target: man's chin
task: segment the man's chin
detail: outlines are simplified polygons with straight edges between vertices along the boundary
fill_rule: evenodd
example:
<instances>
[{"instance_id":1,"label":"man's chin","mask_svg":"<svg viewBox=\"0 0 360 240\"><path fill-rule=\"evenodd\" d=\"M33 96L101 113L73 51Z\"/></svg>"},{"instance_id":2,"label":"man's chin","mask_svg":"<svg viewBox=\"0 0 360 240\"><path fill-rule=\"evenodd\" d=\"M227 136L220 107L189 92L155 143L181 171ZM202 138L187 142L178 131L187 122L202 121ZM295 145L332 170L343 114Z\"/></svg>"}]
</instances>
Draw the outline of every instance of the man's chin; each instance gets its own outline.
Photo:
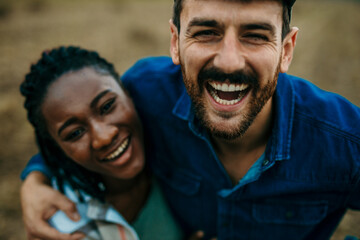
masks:
<instances>
[{"instance_id":1,"label":"man's chin","mask_svg":"<svg viewBox=\"0 0 360 240\"><path fill-rule=\"evenodd\" d=\"M246 114L241 114L241 115L233 113L225 113L221 114L217 113L216 114L212 113L205 113L202 117L202 123L212 137L224 140L229 140L229 141L238 139L244 136L244 135L252 123L254 119Z\"/></svg>"},{"instance_id":2,"label":"man's chin","mask_svg":"<svg viewBox=\"0 0 360 240\"><path fill-rule=\"evenodd\" d=\"M242 137L250 125L249 122L251 123L252 119L249 120L244 113L234 112L221 112L214 109L204 98L199 97L193 99L194 105L195 114L203 127L204 127L211 136L219 139L231 141Z\"/></svg>"},{"instance_id":3,"label":"man's chin","mask_svg":"<svg viewBox=\"0 0 360 240\"><path fill-rule=\"evenodd\" d=\"M243 135L244 134L231 132L219 131L212 131L211 134L212 137L218 139L231 142L231 141L235 141L236 139L240 139Z\"/></svg>"},{"instance_id":4,"label":"man's chin","mask_svg":"<svg viewBox=\"0 0 360 240\"><path fill-rule=\"evenodd\" d=\"M245 133L248 128L248 126L240 125L242 126L236 125L238 126L230 126L225 128L224 126L228 125L227 124L225 120L224 122L219 124L220 125L214 124L206 124L205 126L212 137L223 140L231 141L234 140L241 138Z\"/></svg>"}]
</instances>

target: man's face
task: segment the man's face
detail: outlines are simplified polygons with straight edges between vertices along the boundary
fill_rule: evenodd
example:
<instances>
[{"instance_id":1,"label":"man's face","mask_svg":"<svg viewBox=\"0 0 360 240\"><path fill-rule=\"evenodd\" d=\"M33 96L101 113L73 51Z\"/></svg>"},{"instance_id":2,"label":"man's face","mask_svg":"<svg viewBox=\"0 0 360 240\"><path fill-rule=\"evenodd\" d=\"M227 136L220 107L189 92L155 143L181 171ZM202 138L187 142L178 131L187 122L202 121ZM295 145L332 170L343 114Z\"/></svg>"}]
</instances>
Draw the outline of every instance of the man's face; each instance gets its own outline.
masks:
<instances>
[{"instance_id":1,"label":"man's face","mask_svg":"<svg viewBox=\"0 0 360 240\"><path fill-rule=\"evenodd\" d=\"M210 0L185 0L180 18L181 31L178 35L175 25L171 25L172 31L171 52L174 63L181 65L186 88L194 104L197 117L213 136L228 139L234 139L243 135L265 105L271 109L271 99L276 86L279 71L287 71L288 61L282 64L284 46L281 39L282 19L282 5L275 1L253 1L249 3L245 3L238 1Z\"/></svg>"}]
</instances>

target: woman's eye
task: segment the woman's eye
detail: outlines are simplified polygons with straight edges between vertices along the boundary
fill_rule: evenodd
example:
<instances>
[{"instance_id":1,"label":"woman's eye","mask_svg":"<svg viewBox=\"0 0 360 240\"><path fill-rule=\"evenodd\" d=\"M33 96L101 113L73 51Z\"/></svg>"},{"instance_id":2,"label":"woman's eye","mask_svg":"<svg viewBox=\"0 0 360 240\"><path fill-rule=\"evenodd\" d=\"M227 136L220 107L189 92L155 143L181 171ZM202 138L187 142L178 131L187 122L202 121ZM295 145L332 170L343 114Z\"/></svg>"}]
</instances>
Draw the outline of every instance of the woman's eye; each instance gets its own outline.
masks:
<instances>
[{"instance_id":1,"label":"woman's eye","mask_svg":"<svg viewBox=\"0 0 360 240\"><path fill-rule=\"evenodd\" d=\"M114 97L113 99L112 99L108 101L104 104L101 107L101 111L100 109L101 114L104 114L110 111L111 110L113 105L114 105L115 99Z\"/></svg>"},{"instance_id":2,"label":"woman's eye","mask_svg":"<svg viewBox=\"0 0 360 240\"><path fill-rule=\"evenodd\" d=\"M83 133L84 131L81 129L76 129L66 136L65 140L68 141L75 140L79 138Z\"/></svg>"}]
</instances>

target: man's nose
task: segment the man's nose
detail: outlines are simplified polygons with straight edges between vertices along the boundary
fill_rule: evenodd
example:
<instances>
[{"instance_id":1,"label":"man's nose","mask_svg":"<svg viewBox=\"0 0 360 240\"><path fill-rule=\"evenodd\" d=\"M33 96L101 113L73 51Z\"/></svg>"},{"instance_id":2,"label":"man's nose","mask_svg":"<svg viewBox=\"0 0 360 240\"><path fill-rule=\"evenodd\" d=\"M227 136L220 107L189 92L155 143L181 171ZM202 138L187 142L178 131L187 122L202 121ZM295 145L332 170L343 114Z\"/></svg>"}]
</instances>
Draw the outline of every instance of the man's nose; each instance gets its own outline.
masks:
<instances>
[{"instance_id":1,"label":"man's nose","mask_svg":"<svg viewBox=\"0 0 360 240\"><path fill-rule=\"evenodd\" d=\"M224 37L220 43L217 53L214 59L214 66L220 69L225 73L232 73L236 71L241 70L245 68L245 59L246 61L244 50L235 31L227 32Z\"/></svg>"},{"instance_id":2,"label":"man's nose","mask_svg":"<svg viewBox=\"0 0 360 240\"><path fill-rule=\"evenodd\" d=\"M92 134L91 144L93 149L98 150L110 145L114 139L118 132L118 128L116 126L108 124L102 122L94 121L91 125L91 136Z\"/></svg>"}]
</instances>

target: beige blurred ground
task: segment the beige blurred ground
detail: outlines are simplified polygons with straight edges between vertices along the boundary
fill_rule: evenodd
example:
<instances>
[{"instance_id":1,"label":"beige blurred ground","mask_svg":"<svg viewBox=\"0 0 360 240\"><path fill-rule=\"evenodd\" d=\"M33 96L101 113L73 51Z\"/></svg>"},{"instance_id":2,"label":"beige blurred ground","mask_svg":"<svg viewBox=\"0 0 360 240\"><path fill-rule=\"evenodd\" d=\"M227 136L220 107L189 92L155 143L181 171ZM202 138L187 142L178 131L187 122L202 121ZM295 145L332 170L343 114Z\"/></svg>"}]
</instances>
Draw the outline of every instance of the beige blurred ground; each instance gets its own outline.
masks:
<instances>
[{"instance_id":1,"label":"beige blurred ground","mask_svg":"<svg viewBox=\"0 0 360 240\"><path fill-rule=\"evenodd\" d=\"M0 240L25 239L25 234L22 223L18 191L20 185L19 174L30 156L37 152L33 139L32 130L26 120L22 105L23 101L18 92L18 87L31 63L38 59L42 51L60 45L77 45L95 50L115 64L119 71L123 72L140 57L151 55L168 55L169 42L168 20L171 14L171 0L133 0L129 1L113 0L20 0L16 1L0 0L0 169ZM309 79L321 87L341 94L359 106L360 102L360 6L359 2L344 1L298 0L295 6L293 24L300 27L300 32L294 61L290 73ZM355 235L360 238L360 212L348 212L332 239L343 239L347 235Z\"/></svg>"}]
</instances>

